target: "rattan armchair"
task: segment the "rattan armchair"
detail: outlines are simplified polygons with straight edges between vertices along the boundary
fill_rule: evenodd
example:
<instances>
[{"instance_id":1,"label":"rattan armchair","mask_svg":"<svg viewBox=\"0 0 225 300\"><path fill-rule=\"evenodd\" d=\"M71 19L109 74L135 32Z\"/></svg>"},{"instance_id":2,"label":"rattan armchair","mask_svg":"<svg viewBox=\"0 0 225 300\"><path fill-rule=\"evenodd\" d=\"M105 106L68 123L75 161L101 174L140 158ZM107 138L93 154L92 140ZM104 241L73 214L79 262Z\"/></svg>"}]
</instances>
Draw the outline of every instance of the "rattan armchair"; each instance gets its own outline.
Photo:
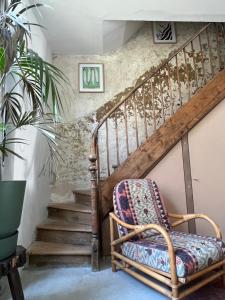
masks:
<instances>
[{"instance_id":1,"label":"rattan armchair","mask_svg":"<svg viewBox=\"0 0 225 300\"><path fill-rule=\"evenodd\" d=\"M112 271L114 272L118 269L122 269L137 279L172 299L181 299L207 284L218 279L220 277L225 281L225 245L221 239L221 232L217 224L207 216L200 214L179 215L175 214L168 214L165 207L157 186L154 181L146 179L129 179L121 182L114 188L114 213L110 213L111 256L112 258ZM174 228L183 223L196 218L200 218L205 220L213 226L216 237L202 236L175 231ZM116 224L118 229L119 237L115 237L114 229ZM177 220L171 224L169 217Z\"/></svg>"}]
</instances>

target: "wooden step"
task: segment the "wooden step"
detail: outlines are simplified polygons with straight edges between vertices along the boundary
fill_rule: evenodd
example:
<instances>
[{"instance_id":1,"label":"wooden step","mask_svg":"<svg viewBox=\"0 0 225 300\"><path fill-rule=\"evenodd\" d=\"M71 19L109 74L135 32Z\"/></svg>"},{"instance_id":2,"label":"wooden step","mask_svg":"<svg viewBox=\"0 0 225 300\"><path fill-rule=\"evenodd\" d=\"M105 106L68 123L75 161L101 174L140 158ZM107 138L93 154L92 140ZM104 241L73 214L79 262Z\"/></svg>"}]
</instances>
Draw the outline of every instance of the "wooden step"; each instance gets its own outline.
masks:
<instances>
[{"instance_id":1,"label":"wooden step","mask_svg":"<svg viewBox=\"0 0 225 300\"><path fill-rule=\"evenodd\" d=\"M91 227L90 225L82 224L75 224L68 222L60 220L54 219L48 219L46 222L41 224L37 226L38 229L55 230L65 231L82 232L91 232Z\"/></svg>"},{"instance_id":2,"label":"wooden step","mask_svg":"<svg viewBox=\"0 0 225 300\"><path fill-rule=\"evenodd\" d=\"M91 194L90 190L74 190L73 193L74 193L75 201L80 203L84 203L86 202L90 204L92 203L90 203L91 201Z\"/></svg>"},{"instance_id":3,"label":"wooden step","mask_svg":"<svg viewBox=\"0 0 225 300\"><path fill-rule=\"evenodd\" d=\"M37 226L37 240L40 241L52 242L69 244L74 245L90 245L91 243L91 227L90 225L82 224L75 224L67 222L62 220L52 219L48 219L46 222Z\"/></svg>"},{"instance_id":4,"label":"wooden step","mask_svg":"<svg viewBox=\"0 0 225 300\"><path fill-rule=\"evenodd\" d=\"M28 251L26 252L30 255L60 255L58 256L65 255L79 255L83 256L87 255L91 255L91 247L89 246L81 246L69 245L61 243L54 243L48 242L34 241Z\"/></svg>"},{"instance_id":5,"label":"wooden step","mask_svg":"<svg viewBox=\"0 0 225 300\"><path fill-rule=\"evenodd\" d=\"M50 203L48 204L48 208L52 208L64 210L73 211L78 212L91 213L91 207L89 205L85 204L69 202L64 202L66 203Z\"/></svg>"},{"instance_id":6,"label":"wooden step","mask_svg":"<svg viewBox=\"0 0 225 300\"><path fill-rule=\"evenodd\" d=\"M50 264L60 264L81 265L89 265L91 260L91 246L79 246L71 245L60 243L56 243L36 241L37 242L33 242L27 252L29 257L29 264L41 265Z\"/></svg>"},{"instance_id":7,"label":"wooden step","mask_svg":"<svg viewBox=\"0 0 225 300\"><path fill-rule=\"evenodd\" d=\"M50 203L48 206L48 214L50 218L53 218L60 219L64 221L71 222L74 224L81 225L90 225L91 223L91 209L89 205L78 203L73 203L69 202L67 203Z\"/></svg>"}]
</instances>

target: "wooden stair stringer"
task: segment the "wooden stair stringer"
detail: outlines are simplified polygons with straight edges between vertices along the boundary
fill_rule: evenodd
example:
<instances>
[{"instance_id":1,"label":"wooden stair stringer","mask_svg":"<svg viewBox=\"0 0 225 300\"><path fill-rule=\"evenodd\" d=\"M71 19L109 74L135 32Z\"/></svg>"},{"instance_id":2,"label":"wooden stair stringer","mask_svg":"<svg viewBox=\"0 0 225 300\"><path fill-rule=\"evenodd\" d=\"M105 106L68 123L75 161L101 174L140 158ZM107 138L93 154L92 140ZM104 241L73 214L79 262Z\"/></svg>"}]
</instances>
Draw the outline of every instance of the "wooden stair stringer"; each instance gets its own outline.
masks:
<instances>
[{"instance_id":1,"label":"wooden stair stringer","mask_svg":"<svg viewBox=\"0 0 225 300\"><path fill-rule=\"evenodd\" d=\"M222 70L207 84L196 92L186 104L185 104L169 119L158 129L135 151L116 169L114 173L105 180L101 185L101 214L103 218L113 209L112 200L113 189L116 184L122 180L128 178L144 178L156 165L177 143L180 139L202 119L218 104L225 98L225 70Z\"/></svg>"}]
</instances>

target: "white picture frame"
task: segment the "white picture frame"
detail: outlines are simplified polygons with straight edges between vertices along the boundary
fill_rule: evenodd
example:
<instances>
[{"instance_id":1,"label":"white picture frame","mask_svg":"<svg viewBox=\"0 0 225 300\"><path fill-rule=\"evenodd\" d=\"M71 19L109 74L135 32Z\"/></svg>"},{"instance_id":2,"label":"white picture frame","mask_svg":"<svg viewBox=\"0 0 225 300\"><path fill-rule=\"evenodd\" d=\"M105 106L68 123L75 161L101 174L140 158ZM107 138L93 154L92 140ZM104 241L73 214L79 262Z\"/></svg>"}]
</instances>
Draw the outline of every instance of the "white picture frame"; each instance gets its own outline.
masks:
<instances>
[{"instance_id":1,"label":"white picture frame","mask_svg":"<svg viewBox=\"0 0 225 300\"><path fill-rule=\"evenodd\" d=\"M175 26L174 22L162 22L158 21L160 22L153 22L153 37L154 43L162 44L166 44L177 43L176 32Z\"/></svg>"},{"instance_id":2,"label":"white picture frame","mask_svg":"<svg viewBox=\"0 0 225 300\"><path fill-rule=\"evenodd\" d=\"M79 66L79 92L82 93L103 93L104 91L104 65L101 63L80 63Z\"/></svg>"}]
</instances>

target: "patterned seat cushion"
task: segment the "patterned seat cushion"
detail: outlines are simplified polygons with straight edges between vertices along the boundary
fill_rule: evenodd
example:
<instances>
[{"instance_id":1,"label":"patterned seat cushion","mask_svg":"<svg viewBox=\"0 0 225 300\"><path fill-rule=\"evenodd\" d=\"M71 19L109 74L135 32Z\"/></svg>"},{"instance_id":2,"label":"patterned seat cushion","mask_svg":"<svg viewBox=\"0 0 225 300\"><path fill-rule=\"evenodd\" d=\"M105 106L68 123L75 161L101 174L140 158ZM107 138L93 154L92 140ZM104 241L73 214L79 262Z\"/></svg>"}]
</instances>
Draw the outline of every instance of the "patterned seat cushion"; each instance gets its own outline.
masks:
<instances>
[{"instance_id":1,"label":"patterned seat cushion","mask_svg":"<svg viewBox=\"0 0 225 300\"><path fill-rule=\"evenodd\" d=\"M114 199L114 210L116 215L123 221L129 224L136 225L141 225L148 224L152 223L162 225L166 230L170 230L170 224L168 219L167 212L164 205L163 200L160 194L156 183L149 179L128 179L122 181L115 187L113 199ZM125 227L118 226L118 230L121 237L129 232ZM140 237L141 239L147 234L143 233Z\"/></svg>"},{"instance_id":2,"label":"patterned seat cushion","mask_svg":"<svg viewBox=\"0 0 225 300\"><path fill-rule=\"evenodd\" d=\"M225 243L221 240L211 237L202 236L173 231L169 231L169 233L173 243L176 255L176 261L177 277L185 277L203 269L212 264L225 258ZM170 273L170 269L169 258L166 244L163 237L159 234L155 234L148 237L134 241L125 242L122 247L122 251L125 256L140 263L165 272Z\"/></svg>"}]
</instances>

